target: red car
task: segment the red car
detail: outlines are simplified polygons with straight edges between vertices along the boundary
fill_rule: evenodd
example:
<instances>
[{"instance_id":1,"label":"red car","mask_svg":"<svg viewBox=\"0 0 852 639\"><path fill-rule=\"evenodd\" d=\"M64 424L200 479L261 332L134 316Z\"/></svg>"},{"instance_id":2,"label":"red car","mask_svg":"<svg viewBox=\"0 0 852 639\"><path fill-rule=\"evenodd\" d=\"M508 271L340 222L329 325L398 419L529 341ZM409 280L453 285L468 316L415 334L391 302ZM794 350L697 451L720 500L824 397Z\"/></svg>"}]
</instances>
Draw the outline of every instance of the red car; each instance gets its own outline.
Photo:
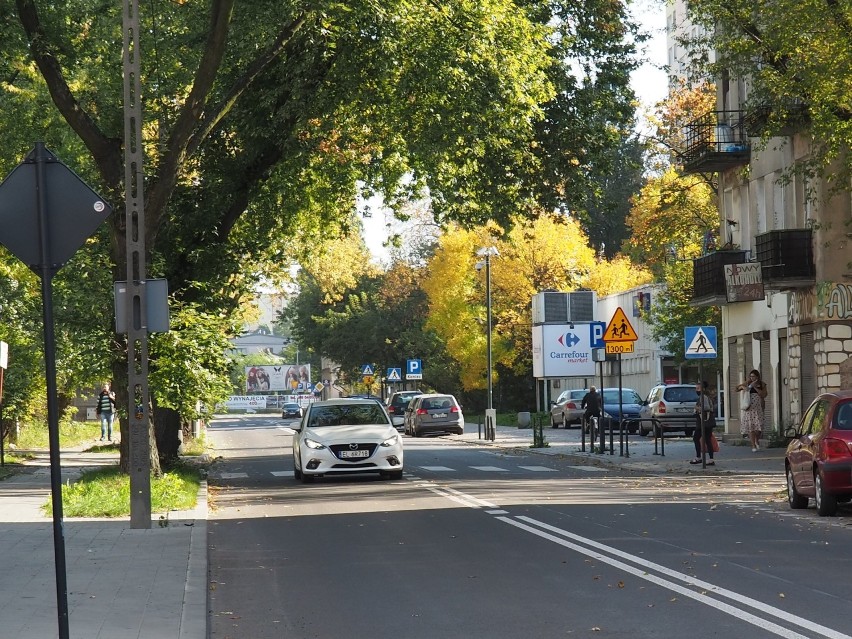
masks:
<instances>
[{"instance_id":1,"label":"red car","mask_svg":"<svg viewBox=\"0 0 852 639\"><path fill-rule=\"evenodd\" d=\"M789 506L794 509L807 508L810 497L815 500L818 514L822 516L831 516L836 512L838 502L848 502L852 497L852 391L848 390L822 394L814 400L805 413L798 429L791 429L786 433L791 439L786 451L785 465Z\"/></svg>"}]
</instances>

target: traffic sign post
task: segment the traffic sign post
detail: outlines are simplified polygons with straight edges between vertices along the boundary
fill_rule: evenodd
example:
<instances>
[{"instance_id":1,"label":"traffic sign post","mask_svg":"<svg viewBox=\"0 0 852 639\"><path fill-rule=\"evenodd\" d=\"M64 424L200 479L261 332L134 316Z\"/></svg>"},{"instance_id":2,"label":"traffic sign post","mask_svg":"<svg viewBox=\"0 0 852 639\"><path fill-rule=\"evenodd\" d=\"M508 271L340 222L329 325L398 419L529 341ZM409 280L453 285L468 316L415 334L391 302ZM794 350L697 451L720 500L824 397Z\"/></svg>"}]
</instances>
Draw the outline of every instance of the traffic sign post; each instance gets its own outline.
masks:
<instances>
[{"instance_id":1,"label":"traffic sign post","mask_svg":"<svg viewBox=\"0 0 852 639\"><path fill-rule=\"evenodd\" d=\"M408 359L406 365L406 380L422 380L423 377L422 372L422 361L419 359Z\"/></svg>"},{"instance_id":2,"label":"traffic sign post","mask_svg":"<svg viewBox=\"0 0 852 639\"><path fill-rule=\"evenodd\" d=\"M603 334L606 354L616 354L618 363L619 415L620 456L629 457L629 439L624 436L622 393L623 387L621 357L623 353L634 353L634 342L638 340L638 335L621 307L617 308ZM612 427L610 424L610 454L613 454L612 437Z\"/></svg>"},{"instance_id":3,"label":"traffic sign post","mask_svg":"<svg viewBox=\"0 0 852 639\"><path fill-rule=\"evenodd\" d=\"M685 349L684 354L686 359L698 359L699 409L699 421L700 435L703 444L702 451L702 468L706 468L706 454L709 443L705 427L705 416L704 403L705 391L702 367L702 359L717 358L717 330L715 326L693 326L684 328L684 341Z\"/></svg>"},{"instance_id":4,"label":"traffic sign post","mask_svg":"<svg viewBox=\"0 0 852 639\"><path fill-rule=\"evenodd\" d=\"M686 359L705 359L717 357L717 330L715 326L693 326L684 328L684 339L685 349L684 354Z\"/></svg>"}]
</instances>

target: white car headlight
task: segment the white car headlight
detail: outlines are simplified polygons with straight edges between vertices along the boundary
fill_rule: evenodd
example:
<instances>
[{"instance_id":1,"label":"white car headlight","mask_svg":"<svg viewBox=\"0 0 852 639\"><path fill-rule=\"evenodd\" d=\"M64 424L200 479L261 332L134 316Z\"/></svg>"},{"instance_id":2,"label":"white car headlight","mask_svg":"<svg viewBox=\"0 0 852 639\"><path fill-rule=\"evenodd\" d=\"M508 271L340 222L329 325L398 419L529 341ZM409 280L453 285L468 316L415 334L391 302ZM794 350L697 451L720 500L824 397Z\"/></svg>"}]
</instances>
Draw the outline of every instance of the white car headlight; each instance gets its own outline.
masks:
<instances>
[{"instance_id":1,"label":"white car headlight","mask_svg":"<svg viewBox=\"0 0 852 639\"><path fill-rule=\"evenodd\" d=\"M384 447L388 447L393 446L397 444L399 440L399 435L395 435L381 442L380 446Z\"/></svg>"},{"instance_id":2,"label":"white car headlight","mask_svg":"<svg viewBox=\"0 0 852 639\"><path fill-rule=\"evenodd\" d=\"M304 442L306 446L312 449L318 450L326 448L323 444L309 438L305 438Z\"/></svg>"}]
</instances>

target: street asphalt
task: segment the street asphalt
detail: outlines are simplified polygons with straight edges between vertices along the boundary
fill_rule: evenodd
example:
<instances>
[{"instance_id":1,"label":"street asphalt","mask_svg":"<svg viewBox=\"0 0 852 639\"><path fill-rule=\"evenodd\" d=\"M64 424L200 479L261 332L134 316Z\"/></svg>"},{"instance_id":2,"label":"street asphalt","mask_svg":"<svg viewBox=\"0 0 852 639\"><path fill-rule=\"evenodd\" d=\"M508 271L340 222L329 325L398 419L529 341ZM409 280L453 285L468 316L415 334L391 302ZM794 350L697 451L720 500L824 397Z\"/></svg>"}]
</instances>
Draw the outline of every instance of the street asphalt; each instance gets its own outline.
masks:
<instances>
[{"instance_id":1,"label":"street asphalt","mask_svg":"<svg viewBox=\"0 0 852 639\"><path fill-rule=\"evenodd\" d=\"M166 519L154 513L151 529L131 529L129 519L64 519L62 527L67 591L69 638L74 639L205 639L207 635L207 489L203 483L195 510L169 513ZM47 452L39 450L28 467L0 482L0 631L0 636L18 639L49 639L59 637L56 547L52 515L42 511L50 492L50 470ZM695 451L690 438L667 439L664 448L652 438L630 436L628 450L621 447L616 433L612 453L593 452L588 441L583 453L578 429L541 429L545 446L534 447L533 429L497 426L494 441L486 440L480 426L469 422L464 435L448 437L457 441L571 457L572 462L663 474L776 474L783 489L783 448L769 448L754 452L747 446L722 442L715 466L689 465ZM63 483L73 481L83 468L117 463L117 456L73 450L60 453Z\"/></svg>"}]
</instances>

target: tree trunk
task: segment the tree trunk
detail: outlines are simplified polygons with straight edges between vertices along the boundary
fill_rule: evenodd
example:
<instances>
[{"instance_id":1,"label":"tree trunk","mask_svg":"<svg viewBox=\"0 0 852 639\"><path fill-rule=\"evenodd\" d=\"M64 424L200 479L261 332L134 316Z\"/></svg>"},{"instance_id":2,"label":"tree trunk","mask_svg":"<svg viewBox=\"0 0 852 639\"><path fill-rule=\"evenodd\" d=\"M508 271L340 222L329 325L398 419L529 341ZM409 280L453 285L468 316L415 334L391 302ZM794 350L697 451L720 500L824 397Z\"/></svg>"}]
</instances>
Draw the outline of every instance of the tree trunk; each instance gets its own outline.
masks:
<instances>
[{"instance_id":1,"label":"tree trunk","mask_svg":"<svg viewBox=\"0 0 852 639\"><path fill-rule=\"evenodd\" d=\"M156 438L156 442L159 453L161 464L168 468L174 464L179 458L179 454L180 440L179 433L182 427L179 412L169 408L156 407L154 411Z\"/></svg>"}]
</instances>

